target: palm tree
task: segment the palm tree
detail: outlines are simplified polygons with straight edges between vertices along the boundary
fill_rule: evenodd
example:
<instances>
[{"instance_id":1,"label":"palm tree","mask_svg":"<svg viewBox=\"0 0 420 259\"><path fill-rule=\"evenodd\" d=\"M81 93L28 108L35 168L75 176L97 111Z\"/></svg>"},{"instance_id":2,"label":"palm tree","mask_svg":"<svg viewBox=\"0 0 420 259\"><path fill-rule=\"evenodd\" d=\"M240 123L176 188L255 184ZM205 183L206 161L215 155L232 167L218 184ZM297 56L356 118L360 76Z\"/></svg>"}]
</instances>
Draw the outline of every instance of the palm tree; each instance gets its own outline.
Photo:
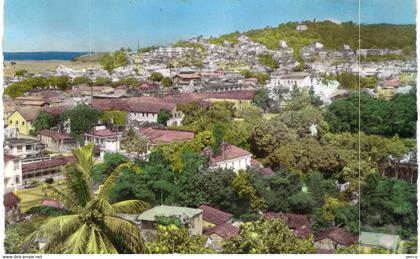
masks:
<instances>
[{"instance_id":1,"label":"palm tree","mask_svg":"<svg viewBox=\"0 0 420 259\"><path fill-rule=\"evenodd\" d=\"M63 169L63 174L65 178L63 185L58 188L51 186L52 196L64 205L64 215L48 217L37 230L27 237L28 242L36 240L46 240L47 244L41 250L47 253L97 254L106 253L143 253L145 248L143 240L139 230L133 223L118 216L118 213L137 213L146 209L148 205L140 200L128 200L110 204L108 195L121 171L126 168L138 170L131 162L121 164L106 177L98 191L94 194L91 182L93 144L90 144L71 151L76 158L76 162L68 163Z\"/></svg>"}]
</instances>

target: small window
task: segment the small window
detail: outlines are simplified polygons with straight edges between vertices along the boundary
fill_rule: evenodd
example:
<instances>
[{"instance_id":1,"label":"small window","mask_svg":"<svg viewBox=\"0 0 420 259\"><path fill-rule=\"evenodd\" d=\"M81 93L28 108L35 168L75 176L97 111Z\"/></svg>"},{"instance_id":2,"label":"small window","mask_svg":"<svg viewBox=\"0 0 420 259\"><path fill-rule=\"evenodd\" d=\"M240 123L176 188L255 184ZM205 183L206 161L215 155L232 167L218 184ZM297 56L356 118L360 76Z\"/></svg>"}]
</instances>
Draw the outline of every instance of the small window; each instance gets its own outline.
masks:
<instances>
[{"instance_id":1,"label":"small window","mask_svg":"<svg viewBox=\"0 0 420 259\"><path fill-rule=\"evenodd\" d=\"M22 123L23 127L25 124L25 122L23 120Z\"/></svg>"},{"instance_id":2,"label":"small window","mask_svg":"<svg viewBox=\"0 0 420 259\"><path fill-rule=\"evenodd\" d=\"M11 124L13 124L13 121L11 120L8 122Z\"/></svg>"},{"instance_id":3,"label":"small window","mask_svg":"<svg viewBox=\"0 0 420 259\"><path fill-rule=\"evenodd\" d=\"M18 176L15 177L15 182L16 184L20 184L20 177Z\"/></svg>"}]
</instances>

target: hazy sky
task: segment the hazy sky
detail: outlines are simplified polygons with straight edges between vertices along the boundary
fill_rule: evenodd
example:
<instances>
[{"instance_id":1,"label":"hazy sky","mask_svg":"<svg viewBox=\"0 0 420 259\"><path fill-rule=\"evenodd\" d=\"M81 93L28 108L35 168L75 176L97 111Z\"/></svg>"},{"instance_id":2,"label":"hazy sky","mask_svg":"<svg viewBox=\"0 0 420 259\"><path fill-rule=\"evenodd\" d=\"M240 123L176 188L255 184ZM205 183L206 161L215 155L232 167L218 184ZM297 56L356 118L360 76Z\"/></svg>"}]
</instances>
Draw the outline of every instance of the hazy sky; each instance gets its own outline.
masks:
<instances>
[{"instance_id":1,"label":"hazy sky","mask_svg":"<svg viewBox=\"0 0 420 259\"><path fill-rule=\"evenodd\" d=\"M351 20L358 22L359 0L354 0L5 0L5 20L4 51L106 51L118 49L122 46L136 48L138 40L142 46L167 44L182 39L188 39L197 35L216 36L226 33L270 26L274 26L284 22L316 19L321 20L328 19L338 21L346 21ZM416 0L361 0L361 23L385 23L414 24L416 15Z\"/></svg>"}]
</instances>

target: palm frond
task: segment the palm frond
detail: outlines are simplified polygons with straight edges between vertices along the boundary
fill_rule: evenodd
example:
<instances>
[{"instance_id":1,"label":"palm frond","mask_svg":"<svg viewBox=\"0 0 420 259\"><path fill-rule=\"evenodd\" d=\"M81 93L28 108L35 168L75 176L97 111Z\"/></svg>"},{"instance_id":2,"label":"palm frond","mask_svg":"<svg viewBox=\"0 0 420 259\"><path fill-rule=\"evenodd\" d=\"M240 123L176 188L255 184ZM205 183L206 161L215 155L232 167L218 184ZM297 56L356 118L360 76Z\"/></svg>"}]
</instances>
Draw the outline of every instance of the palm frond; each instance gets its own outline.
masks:
<instances>
[{"instance_id":1,"label":"palm frond","mask_svg":"<svg viewBox=\"0 0 420 259\"><path fill-rule=\"evenodd\" d=\"M149 208L150 206L149 204L140 200L124 200L126 201L117 202L110 205L114 208L114 213L125 213L130 214L139 213Z\"/></svg>"},{"instance_id":2,"label":"palm frond","mask_svg":"<svg viewBox=\"0 0 420 259\"><path fill-rule=\"evenodd\" d=\"M25 238L24 243L28 243L39 240L47 240L47 243L58 242L64 240L76 230L77 230L82 223L78 215L63 215L65 216L60 216L47 219L38 229L29 235Z\"/></svg>"},{"instance_id":3,"label":"palm frond","mask_svg":"<svg viewBox=\"0 0 420 259\"><path fill-rule=\"evenodd\" d=\"M86 253L89 254L114 254L118 253L118 252L115 247L112 243L102 232L102 231L95 226L92 226L89 238L86 249Z\"/></svg>"},{"instance_id":4,"label":"palm frond","mask_svg":"<svg viewBox=\"0 0 420 259\"><path fill-rule=\"evenodd\" d=\"M118 254L118 252L108 237L101 231L96 231L97 237L97 242L99 249L99 253L104 254Z\"/></svg>"},{"instance_id":5,"label":"palm frond","mask_svg":"<svg viewBox=\"0 0 420 259\"><path fill-rule=\"evenodd\" d=\"M59 208L50 207L42 205L40 206L33 207L26 212L28 214L40 214L56 217L54 216L68 215L70 212L68 210Z\"/></svg>"},{"instance_id":6,"label":"palm frond","mask_svg":"<svg viewBox=\"0 0 420 259\"><path fill-rule=\"evenodd\" d=\"M87 203L93 199L93 194L91 190L90 182L89 178L87 179L77 166L76 164L67 164L62 170L63 175L65 176L65 180L64 185L62 189L62 193L68 197L67 202L74 207L85 207Z\"/></svg>"},{"instance_id":7,"label":"palm frond","mask_svg":"<svg viewBox=\"0 0 420 259\"><path fill-rule=\"evenodd\" d=\"M63 191L59 189L52 185L49 186L50 192L49 196L59 201L63 204L66 209L76 212L80 211L82 207L81 207L79 202L77 201L79 200L74 198L76 197L72 197L73 192L69 193L68 190L70 188L66 188L66 186L63 187Z\"/></svg>"},{"instance_id":8,"label":"palm frond","mask_svg":"<svg viewBox=\"0 0 420 259\"><path fill-rule=\"evenodd\" d=\"M115 213L114 209L108 200L96 198L88 203L86 206L85 210L91 211L92 210L96 210L104 214L105 215L112 215Z\"/></svg>"},{"instance_id":9,"label":"palm frond","mask_svg":"<svg viewBox=\"0 0 420 259\"><path fill-rule=\"evenodd\" d=\"M86 183L89 183L93 166L94 165L92 155L93 157L93 153L94 145L91 143L89 144L77 149L72 149L72 154L76 157L77 161L75 164L80 171L84 177Z\"/></svg>"},{"instance_id":10,"label":"palm frond","mask_svg":"<svg viewBox=\"0 0 420 259\"><path fill-rule=\"evenodd\" d=\"M90 144L83 146L80 148L73 149L71 150L72 154L76 157L77 161L77 165L83 173L85 173L89 175L91 170L93 166L93 161L92 157L94 145L91 142Z\"/></svg>"},{"instance_id":11,"label":"palm frond","mask_svg":"<svg viewBox=\"0 0 420 259\"><path fill-rule=\"evenodd\" d=\"M138 167L133 163L132 162L128 162L120 165L112 171L104 181L97 195L98 198L104 198L106 199L109 193L112 189L115 183L117 178L123 169L131 169L137 171L138 171Z\"/></svg>"},{"instance_id":12,"label":"palm frond","mask_svg":"<svg viewBox=\"0 0 420 259\"><path fill-rule=\"evenodd\" d=\"M124 243L127 247L129 249L134 253L142 253L145 249L144 241L138 228L138 227L131 222L118 217L110 216L104 216L104 222L105 226L112 232L123 237Z\"/></svg>"},{"instance_id":13,"label":"palm frond","mask_svg":"<svg viewBox=\"0 0 420 259\"><path fill-rule=\"evenodd\" d=\"M64 253L71 254L84 254L86 249L87 242L89 238L90 228L85 222L80 228L69 237L67 239L64 244L63 251Z\"/></svg>"}]
</instances>

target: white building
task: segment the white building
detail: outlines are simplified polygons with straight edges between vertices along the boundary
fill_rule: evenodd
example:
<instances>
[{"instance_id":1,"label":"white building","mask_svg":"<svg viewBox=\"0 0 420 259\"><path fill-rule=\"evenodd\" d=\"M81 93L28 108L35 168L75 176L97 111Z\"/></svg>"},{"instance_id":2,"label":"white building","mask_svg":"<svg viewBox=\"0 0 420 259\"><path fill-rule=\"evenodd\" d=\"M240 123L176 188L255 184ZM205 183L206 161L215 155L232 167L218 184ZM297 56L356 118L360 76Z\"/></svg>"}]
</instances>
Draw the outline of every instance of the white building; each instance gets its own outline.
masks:
<instances>
[{"instance_id":1,"label":"white building","mask_svg":"<svg viewBox=\"0 0 420 259\"><path fill-rule=\"evenodd\" d=\"M288 88L290 92L292 90L294 86L296 86L300 89L302 89L305 87L310 87L312 84L312 79L310 75L310 74L303 72L295 72L297 73L285 74L287 75L272 76L270 82L269 81L269 86L273 88L284 87Z\"/></svg>"},{"instance_id":2,"label":"white building","mask_svg":"<svg viewBox=\"0 0 420 259\"><path fill-rule=\"evenodd\" d=\"M104 158L105 153L121 153L120 146L120 142L119 138L115 138L117 139L106 139L104 143L102 148L100 150L100 160L103 160Z\"/></svg>"},{"instance_id":3,"label":"white building","mask_svg":"<svg viewBox=\"0 0 420 259\"><path fill-rule=\"evenodd\" d=\"M251 160L252 154L249 152L233 145L226 143L227 144L222 144L220 148L221 150L220 154L216 155L213 154L212 148L206 148L203 152L209 159L209 169L215 169L219 168L224 169L231 169L237 173L241 170L246 170L251 164Z\"/></svg>"},{"instance_id":4,"label":"white building","mask_svg":"<svg viewBox=\"0 0 420 259\"><path fill-rule=\"evenodd\" d=\"M4 154L4 185L5 191L15 191L22 186L22 170L21 161L18 157L6 154L5 156Z\"/></svg>"}]
</instances>

